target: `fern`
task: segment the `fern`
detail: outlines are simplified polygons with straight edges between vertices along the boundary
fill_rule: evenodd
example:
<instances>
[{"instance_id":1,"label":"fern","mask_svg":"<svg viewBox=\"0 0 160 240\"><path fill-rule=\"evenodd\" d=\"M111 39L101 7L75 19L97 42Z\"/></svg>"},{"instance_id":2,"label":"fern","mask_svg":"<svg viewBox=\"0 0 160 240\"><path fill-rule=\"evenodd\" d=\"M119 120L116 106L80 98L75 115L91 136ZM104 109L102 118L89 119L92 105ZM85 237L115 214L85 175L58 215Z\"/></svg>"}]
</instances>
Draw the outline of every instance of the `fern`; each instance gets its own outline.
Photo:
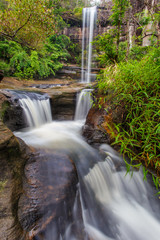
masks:
<instances>
[{"instance_id":1,"label":"fern","mask_svg":"<svg viewBox=\"0 0 160 240\"><path fill-rule=\"evenodd\" d=\"M31 79L36 78L42 79L47 77L51 75L55 75L56 71L57 71L63 67L62 61L66 61L70 56L70 55L67 49L70 44L70 39L63 35L58 36L54 35L48 38L40 51L32 50L23 47L19 44L13 41L0 41L0 59L4 60L2 62L1 60L0 69L5 70L5 74L9 74L11 73L15 76L19 78Z\"/></svg>"}]
</instances>

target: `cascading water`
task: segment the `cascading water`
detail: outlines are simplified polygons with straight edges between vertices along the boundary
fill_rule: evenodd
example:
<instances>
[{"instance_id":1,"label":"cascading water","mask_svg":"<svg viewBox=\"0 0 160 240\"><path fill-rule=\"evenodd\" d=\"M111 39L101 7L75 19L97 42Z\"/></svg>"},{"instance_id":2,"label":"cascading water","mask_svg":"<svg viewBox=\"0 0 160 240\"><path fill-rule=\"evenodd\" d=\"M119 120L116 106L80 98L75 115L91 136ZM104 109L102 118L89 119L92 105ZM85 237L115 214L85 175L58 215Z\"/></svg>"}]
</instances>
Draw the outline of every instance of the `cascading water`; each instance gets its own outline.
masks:
<instances>
[{"instance_id":1,"label":"cascading water","mask_svg":"<svg viewBox=\"0 0 160 240\"><path fill-rule=\"evenodd\" d=\"M89 110L91 108L92 104L92 100L91 95L92 89L86 89L82 90L79 94L78 92L77 98L77 101L75 115L75 120L85 120Z\"/></svg>"},{"instance_id":2,"label":"cascading water","mask_svg":"<svg viewBox=\"0 0 160 240\"><path fill-rule=\"evenodd\" d=\"M104 161L97 151L87 144L80 135L82 124L80 121L64 121L60 122L52 122L26 132L20 132L14 133L19 137L21 137L27 144L37 148L46 149L51 152L55 150L59 150L65 152L75 163L79 178L79 192L81 204L84 228L86 233L85 237L79 239L75 236L70 223L66 229L65 233L58 232L58 228L54 225L51 231L45 233L45 236L41 239L48 240L89 240L87 239L99 240L158 240L160 235L160 211L159 202L154 195L154 191L148 183L143 182L143 178L140 171L134 172L133 177L127 175L124 167L122 158L110 147L106 145L102 146L101 150L106 153L106 157ZM78 225L78 221L76 213L78 206L76 199L73 211L74 223ZM115 165L120 167L116 169Z\"/></svg>"},{"instance_id":3,"label":"cascading water","mask_svg":"<svg viewBox=\"0 0 160 240\"><path fill-rule=\"evenodd\" d=\"M22 108L28 125L30 127L38 127L47 122L51 122L52 120L52 118L50 104L48 95L43 95L33 92L14 91L9 91L13 94L14 98L14 102L16 100Z\"/></svg>"},{"instance_id":4,"label":"cascading water","mask_svg":"<svg viewBox=\"0 0 160 240\"><path fill-rule=\"evenodd\" d=\"M97 11L97 7L93 7L89 8L84 8L83 11L83 20L82 39L82 67L81 82L84 83L90 83L91 81L91 71L92 53L92 43L94 34L95 26L96 28Z\"/></svg>"}]
</instances>

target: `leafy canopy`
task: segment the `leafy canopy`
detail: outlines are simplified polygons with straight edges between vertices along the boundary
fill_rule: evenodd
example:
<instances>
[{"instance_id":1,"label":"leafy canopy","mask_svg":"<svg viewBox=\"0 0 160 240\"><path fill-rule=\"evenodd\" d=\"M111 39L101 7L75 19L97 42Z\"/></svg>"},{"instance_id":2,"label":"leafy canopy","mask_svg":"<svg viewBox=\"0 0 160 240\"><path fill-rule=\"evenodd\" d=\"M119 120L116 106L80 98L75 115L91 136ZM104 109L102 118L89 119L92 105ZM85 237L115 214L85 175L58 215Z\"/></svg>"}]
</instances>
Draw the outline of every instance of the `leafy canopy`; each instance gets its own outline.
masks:
<instances>
[{"instance_id":1,"label":"leafy canopy","mask_svg":"<svg viewBox=\"0 0 160 240\"><path fill-rule=\"evenodd\" d=\"M13 40L18 42L24 46L28 46L32 48L37 48L42 46L44 39L50 35L57 33L59 29L62 24L62 20L59 15L55 15L55 11L53 6L49 7L49 1L45 0L7 0L8 4L6 8L0 11L0 35L8 39Z\"/></svg>"}]
</instances>

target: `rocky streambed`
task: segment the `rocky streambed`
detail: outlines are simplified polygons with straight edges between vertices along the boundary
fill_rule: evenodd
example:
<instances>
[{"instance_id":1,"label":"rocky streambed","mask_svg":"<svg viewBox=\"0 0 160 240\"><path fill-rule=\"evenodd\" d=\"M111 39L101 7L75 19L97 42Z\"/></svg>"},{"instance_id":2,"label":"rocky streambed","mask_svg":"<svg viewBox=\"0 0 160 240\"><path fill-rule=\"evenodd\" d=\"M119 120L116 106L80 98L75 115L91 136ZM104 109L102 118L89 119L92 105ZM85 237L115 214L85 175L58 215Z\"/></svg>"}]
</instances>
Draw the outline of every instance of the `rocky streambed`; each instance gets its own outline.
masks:
<instances>
[{"instance_id":1,"label":"rocky streambed","mask_svg":"<svg viewBox=\"0 0 160 240\"><path fill-rule=\"evenodd\" d=\"M65 217L60 219L63 230L65 219L69 219L71 214L71 208L73 205L76 193L76 186L78 181L77 174L73 161L65 153L57 152L51 154L42 150L37 150L28 146L20 139L14 136L13 131L21 129L25 127L22 110L13 100L12 94L7 89L34 91L49 95L51 104L53 120L70 120L74 118L76 93L85 87L81 84L65 80L57 80L45 82L38 82L38 87L33 86L34 82L18 81L13 78L4 78L1 84L0 97L0 165L0 240L38 239L41 237L47 226L63 215L64 209L64 204L68 205ZM52 167L52 182L48 177L47 170L51 163Z\"/></svg>"}]
</instances>

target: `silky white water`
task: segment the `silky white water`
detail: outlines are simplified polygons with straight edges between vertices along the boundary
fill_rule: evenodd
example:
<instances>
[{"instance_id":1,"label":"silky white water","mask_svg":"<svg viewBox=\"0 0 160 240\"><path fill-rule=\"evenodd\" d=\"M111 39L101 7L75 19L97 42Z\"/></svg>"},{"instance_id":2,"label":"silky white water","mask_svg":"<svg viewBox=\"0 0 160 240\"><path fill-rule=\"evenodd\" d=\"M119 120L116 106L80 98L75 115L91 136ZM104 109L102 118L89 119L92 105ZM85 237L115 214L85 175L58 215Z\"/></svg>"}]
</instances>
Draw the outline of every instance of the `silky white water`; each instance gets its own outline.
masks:
<instances>
[{"instance_id":1,"label":"silky white water","mask_svg":"<svg viewBox=\"0 0 160 240\"><path fill-rule=\"evenodd\" d=\"M85 89L83 90L79 93L77 95L77 101L75 115L75 120L85 120L90 108L91 108L92 104L92 99L91 95L92 89Z\"/></svg>"},{"instance_id":2,"label":"silky white water","mask_svg":"<svg viewBox=\"0 0 160 240\"><path fill-rule=\"evenodd\" d=\"M28 96L25 98L19 99L19 102L24 111L29 127L37 127L47 122L51 122L52 120L52 118L50 112L50 108L49 99L42 99L44 100L35 99L31 100Z\"/></svg>"},{"instance_id":3,"label":"silky white water","mask_svg":"<svg viewBox=\"0 0 160 240\"><path fill-rule=\"evenodd\" d=\"M92 7L88 8L84 8L83 11L83 18L82 37L82 60L81 69L82 67L81 82L84 83L90 83L91 81L91 71L92 53L92 43L94 35L94 31L96 27L97 11L97 7Z\"/></svg>"},{"instance_id":4,"label":"silky white water","mask_svg":"<svg viewBox=\"0 0 160 240\"><path fill-rule=\"evenodd\" d=\"M47 149L51 152L54 150L60 150L68 154L75 163L79 178L79 192L77 193L80 198L82 210L83 222L86 234L85 238L83 240L91 239L96 240L158 240L160 235L160 214L159 200L154 196L154 192L151 186L147 183L143 181L143 176L141 171L134 172L132 177L129 175L126 176L126 171L123 165L122 157L109 146L107 145L100 146L100 151L105 152L106 156L103 160L98 152L86 143L81 135L81 129L84 121L78 121L66 121L58 122L54 121L44 124L39 127L33 128L23 131L15 132L15 135L23 139L27 144L36 148ZM51 232L47 232L44 239L47 240L78 240L72 231L72 224L69 224L66 228L65 233L59 233L55 225L53 227ZM77 210L78 206L76 198L73 208L73 218L78 228ZM114 167L116 166L121 166L118 168Z\"/></svg>"},{"instance_id":5,"label":"silky white water","mask_svg":"<svg viewBox=\"0 0 160 240\"><path fill-rule=\"evenodd\" d=\"M51 122L52 121L52 117L49 99L48 95L43 95L33 92L14 91L9 91L13 94L14 98L14 102L16 98L23 110L25 120L28 127L38 127L47 122Z\"/></svg>"}]
</instances>

